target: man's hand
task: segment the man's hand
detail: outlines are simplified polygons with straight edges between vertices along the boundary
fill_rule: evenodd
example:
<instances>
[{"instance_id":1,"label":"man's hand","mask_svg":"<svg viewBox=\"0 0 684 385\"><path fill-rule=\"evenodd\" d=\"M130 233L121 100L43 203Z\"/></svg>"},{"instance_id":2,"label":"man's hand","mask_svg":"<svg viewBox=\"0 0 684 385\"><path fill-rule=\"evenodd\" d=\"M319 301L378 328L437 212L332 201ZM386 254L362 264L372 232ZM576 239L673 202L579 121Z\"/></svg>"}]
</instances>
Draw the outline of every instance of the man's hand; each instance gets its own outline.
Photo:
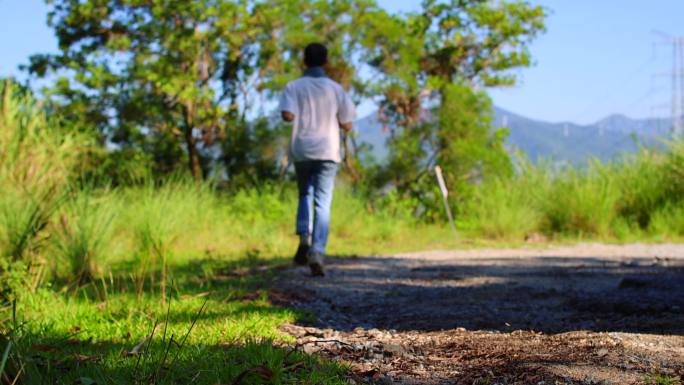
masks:
<instances>
[{"instance_id":1,"label":"man's hand","mask_svg":"<svg viewBox=\"0 0 684 385\"><path fill-rule=\"evenodd\" d=\"M286 122L291 122L295 119L295 115L292 113L288 111L281 111L281 115L282 119Z\"/></svg>"},{"instance_id":2,"label":"man's hand","mask_svg":"<svg viewBox=\"0 0 684 385\"><path fill-rule=\"evenodd\" d=\"M340 128L347 132L347 133L351 131L353 127L353 123L351 122L347 122L349 123L340 123Z\"/></svg>"}]
</instances>

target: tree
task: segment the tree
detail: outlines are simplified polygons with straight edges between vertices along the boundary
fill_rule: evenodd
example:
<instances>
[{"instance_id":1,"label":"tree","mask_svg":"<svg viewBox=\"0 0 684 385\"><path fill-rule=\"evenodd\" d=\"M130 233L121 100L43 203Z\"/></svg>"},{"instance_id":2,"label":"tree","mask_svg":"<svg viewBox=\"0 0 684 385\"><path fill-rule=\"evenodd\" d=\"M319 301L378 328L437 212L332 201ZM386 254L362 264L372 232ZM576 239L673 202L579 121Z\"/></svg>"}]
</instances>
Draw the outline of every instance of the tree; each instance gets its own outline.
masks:
<instances>
[{"instance_id":1,"label":"tree","mask_svg":"<svg viewBox=\"0 0 684 385\"><path fill-rule=\"evenodd\" d=\"M511 165L502 147L507 132L491 128L491 104L481 89L487 87L513 85L517 77L510 70L531 65L529 44L544 28L545 9L520 1L456 0L443 1L425 0L420 13L411 14L404 18L390 15L375 19L365 31L364 46L368 52L369 62L381 77L374 85L375 92L381 95L380 115L391 130L390 149L390 161L378 178L380 184L391 182L402 191L420 198L426 206L435 206L434 189L427 187L425 178L436 163L442 164L452 188L464 193L472 182L488 175L511 174Z\"/></svg>"},{"instance_id":2,"label":"tree","mask_svg":"<svg viewBox=\"0 0 684 385\"><path fill-rule=\"evenodd\" d=\"M179 159L186 158L193 175L198 178L212 166L222 166L227 177L255 182L258 178L273 177L275 160L284 130L267 119L269 112L263 110L266 99L271 98L289 81L301 75L302 66L301 51L309 42L322 41L329 46L332 59L327 68L329 74L360 98L364 93L363 82L357 74L363 63L358 56L359 21L369 13L382 12L372 0L242 0L238 1L210 0L183 2L124 0L55 0L49 20L57 32L61 53L57 55L36 55L31 60L30 71L41 76L55 70L60 76L49 93L59 100L60 113L68 118L83 120L99 129L102 143L112 142L125 149L139 149L153 156L158 172L169 172L175 169Z\"/></svg>"},{"instance_id":3,"label":"tree","mask_svg":"<svg viewBox=\"0 0 684 385\"><path fill-rule=\"evenodd\" d=\"M53 0L48 22L55 29L61 53L54 55L38 55L31 58L30 71L41 76L53 70L60 74L52 93L60 98L64 115L72 117L85 114L88 122L98 124L103 141L110 141L123 147L135 146L152 153L161 171L173 170L179 159L187 159L188 167L195 178L202 178L205 166L202 151L242 120L249 106L240 103L239 97L254 70L254 26L248 0L232 1L208 0L186 1L140 0Z\"/></svg>"}]
</instances>

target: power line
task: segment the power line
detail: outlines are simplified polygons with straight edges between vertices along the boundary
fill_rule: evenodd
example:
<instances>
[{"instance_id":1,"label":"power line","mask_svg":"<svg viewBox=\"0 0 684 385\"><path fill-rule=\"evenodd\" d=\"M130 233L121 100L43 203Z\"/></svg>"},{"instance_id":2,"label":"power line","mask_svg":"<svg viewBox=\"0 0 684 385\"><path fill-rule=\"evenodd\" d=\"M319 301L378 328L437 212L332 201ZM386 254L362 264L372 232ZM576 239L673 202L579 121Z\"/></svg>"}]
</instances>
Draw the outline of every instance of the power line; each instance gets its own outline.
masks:
<instances>
[{"instance_id":1,"label":"power line","mask_svg":"<svg viewBox=\"0 0 684 385\"><path fill-rule=\"evenodd\" d=\"M633 83L637 76L649 68L655 59L655 55L642 63L632 71L618 81L615 86L611 86L608 90L599 97L594 100L578 113L569 121L576 121L580 118L586 116L589 112L597 110L597 107L603 107L614 97L622 92Z\"/></svg>"},{"instance_id":2,"label":"power line","mask_svg":"<svg viewBox=\"0 0 684 385\"><path fill-rule=\"evenodd\" d=\"M671 75L672 77L672 104L671 108L672 112L672 132L673 136L681 134L681 123L678 117L680 114L680 92L678 79L679 75L679 51L680 45L678 41L673 40L672 46L673 52L672 64L673 66Z\"/></svg>"}]
</instances>

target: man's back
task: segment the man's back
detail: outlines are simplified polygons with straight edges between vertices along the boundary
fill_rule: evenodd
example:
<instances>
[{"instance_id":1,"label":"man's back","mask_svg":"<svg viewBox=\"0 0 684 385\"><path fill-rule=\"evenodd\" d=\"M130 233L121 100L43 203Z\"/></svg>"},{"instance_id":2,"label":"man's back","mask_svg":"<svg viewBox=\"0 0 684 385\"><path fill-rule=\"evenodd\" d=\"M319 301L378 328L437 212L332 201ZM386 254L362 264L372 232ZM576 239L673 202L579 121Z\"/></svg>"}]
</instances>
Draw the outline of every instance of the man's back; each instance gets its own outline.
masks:
<instances>
[{"instance_id":1,"label":"man's back","mask_svg":"<svg viewBox=\"0 0 684 385\"><path fill-rule=\"evenodd\" d=\"M340 149L340 129L351 130L355 112L354 104L341 86L327 77L323 68L327 61L327 48L319 43L311 43L304 50L304 63L307 68L303 77L288 84L283 93L280 104L282 117L285 121L294 123L290 150L295 170L299 195L296 225L296 233L300 238L300 244L294 257L295 264L308 264L313 276L324 276L323 263L329 231L330 211L338 164L341 160Z\"/></svg>"},{"instance_id":2,"label":"man's back","mask_svg":"<svg viewBox=\"0 0 684 385\"><path fill-rule=\"evenodd\" d=\"M288 84L284 91L281 103L281 110L291 112L294 116L292 137L290 150L293 161L316 160L328 160L340 163L340 123L352 122L355 117L355 109L351 99L339 84L324 76L305 76Z\"/></svg>"}]
</instances>

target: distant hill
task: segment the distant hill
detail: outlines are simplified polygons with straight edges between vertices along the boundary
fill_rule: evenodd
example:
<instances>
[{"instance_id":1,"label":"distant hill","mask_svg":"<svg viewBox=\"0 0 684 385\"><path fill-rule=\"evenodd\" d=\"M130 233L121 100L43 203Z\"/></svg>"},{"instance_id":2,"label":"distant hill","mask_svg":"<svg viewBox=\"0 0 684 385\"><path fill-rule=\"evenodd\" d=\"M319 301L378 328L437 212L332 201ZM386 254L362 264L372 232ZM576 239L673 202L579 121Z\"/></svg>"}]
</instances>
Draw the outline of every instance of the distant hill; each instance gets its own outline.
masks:
<instances>
[{"instance_id":1,"label":"distant hill","mask_svg":"<svg viewBox=\"0 0 684 385\"><path fill-rule=\"evenodd\" d=\"M621 115L611 115L591 125L581 125L569 122L553 123L528 118L495 106L495 127L506 127L511 131L506 145L512 149L517 148L521 150L534 162L545 159L561 163L583 164L593 157L606 161L617 158L625 152L635 152L638 148L636 140L643 145L649 146L657 145L667 138L670 128L670 122L666 119L634 119ZM388 153L385 143L389 135L378 121L375 112L356 121L357 142L372 146L371 154L376 160L383 161Z\"/></svg>"}]
</instances>

